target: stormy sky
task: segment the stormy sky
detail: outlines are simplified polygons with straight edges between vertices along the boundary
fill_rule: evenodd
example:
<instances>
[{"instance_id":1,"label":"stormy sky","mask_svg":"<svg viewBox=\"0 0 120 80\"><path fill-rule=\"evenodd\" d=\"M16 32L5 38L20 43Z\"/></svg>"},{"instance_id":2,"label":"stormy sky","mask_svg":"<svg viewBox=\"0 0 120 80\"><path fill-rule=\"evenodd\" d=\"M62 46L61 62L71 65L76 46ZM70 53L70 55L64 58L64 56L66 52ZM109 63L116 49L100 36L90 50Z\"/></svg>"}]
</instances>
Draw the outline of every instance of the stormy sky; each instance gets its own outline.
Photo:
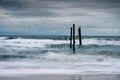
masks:
<instances>
[{"instance_id":1,"label":"stormy sky","mask_svg":"<svg viewBox=\"0 0 120 80\"><path fill-rule=\"evenodd\" d=\"M97 35L101 36L105 35L114 36L120 36L120 0L0 0L0 35L44 35L69 35L69 30L73 23L76 24L76 30L80 25L82 28L82 34L85 35Z\"/></svg>"}]
</instances>

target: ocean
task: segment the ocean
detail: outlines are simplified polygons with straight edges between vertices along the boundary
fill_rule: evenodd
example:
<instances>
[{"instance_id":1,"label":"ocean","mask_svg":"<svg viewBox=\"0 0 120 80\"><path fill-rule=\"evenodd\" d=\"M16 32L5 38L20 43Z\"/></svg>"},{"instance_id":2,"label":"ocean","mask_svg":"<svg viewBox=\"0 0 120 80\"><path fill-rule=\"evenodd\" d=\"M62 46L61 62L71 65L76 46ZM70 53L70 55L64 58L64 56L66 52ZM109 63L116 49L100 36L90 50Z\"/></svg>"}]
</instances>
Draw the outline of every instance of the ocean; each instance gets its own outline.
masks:
<instances>
[{"instance_id":1,"label":"ocean","mask_svg":"<svg viewBox=\"0 0 120 80\"><path fill-rule=\"evenodd\" d=\"M20 36L0 36L0 76L4 75L21 74L26 74L45 73L54 73L52 74L59 73L63 74L61 73L68 74L67 73L71 74L76 73L101 73L120 73L120 36L82 36L82 46L79 46L79 42L77 36L76 39L76 51L74 54L70 46L69 36L22 36L18 35Z\"/></svg>"}]
</instances>

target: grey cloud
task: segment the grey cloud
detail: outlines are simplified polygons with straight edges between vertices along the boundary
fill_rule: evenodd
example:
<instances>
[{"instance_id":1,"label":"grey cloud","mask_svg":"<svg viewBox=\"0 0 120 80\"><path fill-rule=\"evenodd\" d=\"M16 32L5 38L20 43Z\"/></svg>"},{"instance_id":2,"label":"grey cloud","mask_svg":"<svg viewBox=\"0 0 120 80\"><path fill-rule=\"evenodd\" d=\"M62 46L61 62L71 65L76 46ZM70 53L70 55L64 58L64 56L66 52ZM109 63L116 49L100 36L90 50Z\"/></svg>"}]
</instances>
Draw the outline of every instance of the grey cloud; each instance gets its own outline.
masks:
<instances>
[{"instance_id":1,"label":"grey cloud","mask_svg":"<svg viewBox=\"0 0 120 80\"><path fill-rule=\"evenodd\" d=\"M118 29L120 29L119 27L120 23L119 24L120 18L120 0L0 0L0 14L2 14L3 16L0 15L0 20L1 23L7 23L5 28L4 29L4 30L0 27L0 32L4 31L3 33L6 31L7 31L9 24L11 24L11 26L10 30L8 30L8 32L13 31L13 28L15 33L15 31L22 32L33 32L31 33L37 32L35 33L43 32L44 35L44 31L51 33L55 33L56 30L60 30L61 33L63 30L64 29L68 29L72 24L73 23L77 24L82 25L84 30L88 29L87 31L89 32L93 30L94 30L93 33L94 35L98 30L96 29L101 29L101 30L106 28L106 30L111 30L112 32L113 28L115 32ZM105 34L107 31L104 31ZM112 34L116 34L118 33L114 33ZM2 25L4 26L6 24ZM26 28L26 29L24 28L25 26ZM29 26L29 31L28 29ZM3 21L2 19L3 17ZM3 22L1 22L2 20ZM109 28L111 29L108 29ZM66 32L67 34L67 31Z\"/></svg>"},{"instance_id":2,"label":"grey cloud","mask_svg":"<svg viewBox=\"0 0 120 80\"><path fill-rule=\"evenodd\" d=\"M0 0L0 7L5 9L12 10L16 10L22 8L24 6L22 2L18 0Z\"/></svg>"},{"instance_id":3,"label":"grey cloud","mask_svg":"<svg viewBox=\"0 0 120 80\"><path fill-rule=\"evenodd\" d=\"M42 10L38 12L34 11L36 12L32 11L28 11L20 12L19 11L6 13L4 14L10 15L14 17L33 17L37 16L40 17L38 16L43 17L51 17L55 16L53 17L57 16L57 14L47 10Z\"/></svg>"}]
</instances>

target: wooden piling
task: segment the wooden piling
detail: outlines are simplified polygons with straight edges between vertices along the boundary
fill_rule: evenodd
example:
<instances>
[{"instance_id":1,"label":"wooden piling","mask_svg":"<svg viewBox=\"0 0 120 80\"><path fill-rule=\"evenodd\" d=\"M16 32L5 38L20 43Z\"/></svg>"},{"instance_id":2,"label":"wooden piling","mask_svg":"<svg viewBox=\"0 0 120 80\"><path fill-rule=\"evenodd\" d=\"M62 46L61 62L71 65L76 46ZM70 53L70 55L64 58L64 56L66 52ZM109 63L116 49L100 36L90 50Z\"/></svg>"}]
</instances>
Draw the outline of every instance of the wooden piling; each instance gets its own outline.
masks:
<instances>
[{"instance_id":1,"label":"wooden piling","mask_svg":"<svg viewBox=\"0 0 120 80\"><path fill-rule=\"evenodd\" d=\"M73 52L75 52L75 24L73 24Z\"/></svg>"},{"instance_id":2,"label":"wooden piling","mask_svg":"<svg viewBox=\"0 0 120 80\"><path fill-rule=\"evenodd\" d=\"M73 31L72 30L72 26L70 29L70 48L72 48L72 35Z\"/></svg>"},{"instance_id":3,"label":"wooden piling","mask_svg":"<svg viewBox=\"0 0 120 80\"><path fill-rule=\"evenodd\" d=\"M81 34L81 27L79 27L78 30L79 41L79 45L82 45L82 41Z\"/></svg>"}]
</instances>

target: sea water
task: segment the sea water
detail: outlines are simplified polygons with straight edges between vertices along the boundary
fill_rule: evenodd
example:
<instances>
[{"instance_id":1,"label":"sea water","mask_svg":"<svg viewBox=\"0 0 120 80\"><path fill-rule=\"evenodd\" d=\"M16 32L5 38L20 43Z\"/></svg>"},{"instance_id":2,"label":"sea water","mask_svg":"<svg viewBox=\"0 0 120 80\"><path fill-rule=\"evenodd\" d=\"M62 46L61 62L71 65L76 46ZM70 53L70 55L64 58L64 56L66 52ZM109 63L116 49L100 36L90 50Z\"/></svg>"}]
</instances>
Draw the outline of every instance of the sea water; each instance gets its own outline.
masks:
<instances>
[{"instance_id":1,"label":"sea water","mask_svg":"<svg viewBox=\"0 0 120 80\"><path fill-rule=\"evenodd\" d=\"M0 36L0 76L5 75L25 74L46 73L51 73L55 74L59 73L68 74L72 74L77 73L75 74L84 73L120 73L120 37L118 36L91 36L93 37L87 36L83 36L82 39L82 46L79 46L79 42L77 38L76 39L76 50L74 54L73 50L70 47L70 45L69 36Z\"/></svg>"}]
</instances>

